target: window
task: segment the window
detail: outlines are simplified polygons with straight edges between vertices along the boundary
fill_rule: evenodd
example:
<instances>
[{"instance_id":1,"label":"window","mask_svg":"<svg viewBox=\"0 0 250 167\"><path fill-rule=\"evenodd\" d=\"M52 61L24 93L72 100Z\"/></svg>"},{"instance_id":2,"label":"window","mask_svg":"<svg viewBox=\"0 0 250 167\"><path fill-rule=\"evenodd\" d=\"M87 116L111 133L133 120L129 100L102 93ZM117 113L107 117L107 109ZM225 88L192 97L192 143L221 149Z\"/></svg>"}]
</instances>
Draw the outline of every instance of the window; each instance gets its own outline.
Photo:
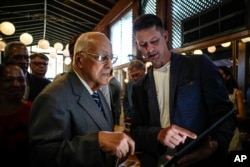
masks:
<instances>
[{"instance_id":1,"label":"window","mask_svg":"<svg viewBox=\"0 0 250 167\"><path fill-rule=\"evenodd\" d=\"M118 59L114 66L124 64L128 62L129 62L129 55L133 54L132 53L132 44L133 46L132 33L132 10L131 10L119 20L111 26L111 34L110 39L112 44L113 54L116 54L118 57Z\"/></svg>"},{"instance_id":2,"label":"window","mask_svg":"<svg viewBox=\"0 0 250 167\"><path fill-rule=\"evenodd\" d=\"M171 8L172 22L172 45L171 43L172 48L177 48L181 47L182 43L181 41L182 33L183 33L181 29L181 21L198 13L212 7L217 4L222 2L224 0L205 0L207 1L194 0L190 1L192 0L182 1L180 4L180 1L174 0L172 0Z\"/></svg>"},{"instance_id":3,"label":"window","mask_svg":"<svg viewBox=\"0 0 250 167\"><path fill-rule=\"evenodd\" d=\"M141 1L142 7L142 14L156 14L156 0L143 0Z\"/></svg>"}]
</instances>

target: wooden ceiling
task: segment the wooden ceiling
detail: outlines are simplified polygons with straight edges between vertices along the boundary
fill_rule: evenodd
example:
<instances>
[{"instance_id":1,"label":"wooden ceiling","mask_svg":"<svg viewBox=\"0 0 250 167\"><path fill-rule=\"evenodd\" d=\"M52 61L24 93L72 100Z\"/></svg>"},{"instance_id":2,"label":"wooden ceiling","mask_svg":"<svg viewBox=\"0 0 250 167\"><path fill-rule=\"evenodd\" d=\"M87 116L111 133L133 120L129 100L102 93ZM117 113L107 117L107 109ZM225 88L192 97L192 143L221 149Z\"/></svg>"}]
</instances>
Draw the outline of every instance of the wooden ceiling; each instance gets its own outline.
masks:
<instances>
[{"instance_id":1,"label":"wooden ceiling","mask_svg":"<svg viewBox=\"0 0 250 167\"><path fill-rule=\"evenodd\" d=\"M0 32L0 36L2 37L5 42L18 41L21 34L27 32L33 36L33 43L30 45L36 45L39 40L43 38L45 33L45 39L49 40L52 47L56 42L61 42L64 46L68 43L70 38L78 34L90 31L92 31L96 26L104 17L116 4L120 0L47 0L46 4L44 0L1 0L0 11L0 23L4 21L8 21L14 24L15 28L15 33L12 35L5 35ZM43 27L46 20L46 28ZM44 29L46 30L44 34Z\"/></svg>"}]
</instances>

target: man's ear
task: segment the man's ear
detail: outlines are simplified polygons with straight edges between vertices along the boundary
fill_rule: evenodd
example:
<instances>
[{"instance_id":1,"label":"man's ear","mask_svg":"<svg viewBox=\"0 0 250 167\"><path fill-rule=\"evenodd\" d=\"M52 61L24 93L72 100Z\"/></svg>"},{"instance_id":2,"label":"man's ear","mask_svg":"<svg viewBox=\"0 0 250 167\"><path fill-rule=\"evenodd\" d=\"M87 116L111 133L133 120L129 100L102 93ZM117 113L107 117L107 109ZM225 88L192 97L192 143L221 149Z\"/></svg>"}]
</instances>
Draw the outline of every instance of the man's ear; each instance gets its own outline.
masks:
<instances>
[{"instance_id":1,"label":"man's ear","mask_svg":"<svg viewBox=\"0 0 250 167\"><path fill-rule=\"evenodd\" d=\"M163 36L166 41L168 41L168 31L164 31Z\"/></svg>"},{"instance_id":2,"label":"man's ear","mask_svg":"<svg viewBox=\"0 0 250 167\"><path fill-rule=\"evenodd\" d=\"M78 54L76 54L75 57L75 61L76 65L80 68L82 68L83 64L83 56L82 56Z\"/></svg>"}]
</instances>

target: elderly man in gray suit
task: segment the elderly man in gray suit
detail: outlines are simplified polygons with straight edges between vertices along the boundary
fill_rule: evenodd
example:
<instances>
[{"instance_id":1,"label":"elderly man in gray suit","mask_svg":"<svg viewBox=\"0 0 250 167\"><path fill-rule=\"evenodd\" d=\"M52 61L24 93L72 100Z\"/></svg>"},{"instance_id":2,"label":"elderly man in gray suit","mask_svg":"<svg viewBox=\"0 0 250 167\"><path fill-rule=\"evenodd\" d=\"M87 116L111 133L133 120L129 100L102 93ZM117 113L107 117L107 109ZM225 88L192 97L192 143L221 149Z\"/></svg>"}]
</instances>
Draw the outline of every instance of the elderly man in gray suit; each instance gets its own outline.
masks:
<instances>
[{"instance_id":1,"label":"elderly man in gray suit","mask_svg":"<svg viewBox=\"0 0 250 167\"><path fill-rule=\"evenodd\" d=\"M111 60L113 59L111 43L104 34L97 32L90 32L83 34L77 39L74 50L72 70L54 82L43 91L37 98L34 103L31 111L29 131L29 137L31 145L31 166L36 167L70 167L92 167L96 166L105 167L114 166L119 159L127 158L128 154L133 154L135 144L133 140L124 133L113 132L114 128L114 124L111 111L101 91L97 90L103 85L107 84L112 66Z\"/></svg>"}]
</instances>

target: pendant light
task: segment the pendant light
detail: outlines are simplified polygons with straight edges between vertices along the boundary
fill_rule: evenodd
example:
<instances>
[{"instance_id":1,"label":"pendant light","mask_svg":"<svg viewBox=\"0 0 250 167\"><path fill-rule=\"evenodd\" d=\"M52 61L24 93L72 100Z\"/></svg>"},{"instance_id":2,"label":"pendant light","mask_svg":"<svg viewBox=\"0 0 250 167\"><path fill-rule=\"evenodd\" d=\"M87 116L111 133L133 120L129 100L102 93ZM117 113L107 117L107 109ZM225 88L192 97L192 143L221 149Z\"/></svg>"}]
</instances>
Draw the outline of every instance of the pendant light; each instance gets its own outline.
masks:
<instances>
[{"instance_id":1,"label":"pendant light","mask_svg":"<svg viewBox=\"0 0 250 167\"><path fill-rule=\"evenodd\" d=\"M0 24L0 29L2 33L6 35L10 35L14 34L15 30L15 26L10 22L9 21L5 21Z\"/></svg>"},{"instance_id":2,"label":"pendant light","mask_svg":"<svg viewBox=\"0 0 250 167\"><path fill-rule=\"evenodd\" d=\"M43 39L39 40L38 44L38 48L44 49L48 49L50 46L49 41L45 39L46 31L46 25L47 11L47 0L44 0L44 28L43 35Z\"/></svg>"},{"instance_id":3,"label":"pendant light","mask_svg":"<svg viewBox=\"0 0 250 167\"><path fill-rule=\"evenodd\" d=\"M31 34L27 33L22 33L19 38L20 41L26 45L30 45L33 41L33 38Z\"/></svg>"}]
</instances>

